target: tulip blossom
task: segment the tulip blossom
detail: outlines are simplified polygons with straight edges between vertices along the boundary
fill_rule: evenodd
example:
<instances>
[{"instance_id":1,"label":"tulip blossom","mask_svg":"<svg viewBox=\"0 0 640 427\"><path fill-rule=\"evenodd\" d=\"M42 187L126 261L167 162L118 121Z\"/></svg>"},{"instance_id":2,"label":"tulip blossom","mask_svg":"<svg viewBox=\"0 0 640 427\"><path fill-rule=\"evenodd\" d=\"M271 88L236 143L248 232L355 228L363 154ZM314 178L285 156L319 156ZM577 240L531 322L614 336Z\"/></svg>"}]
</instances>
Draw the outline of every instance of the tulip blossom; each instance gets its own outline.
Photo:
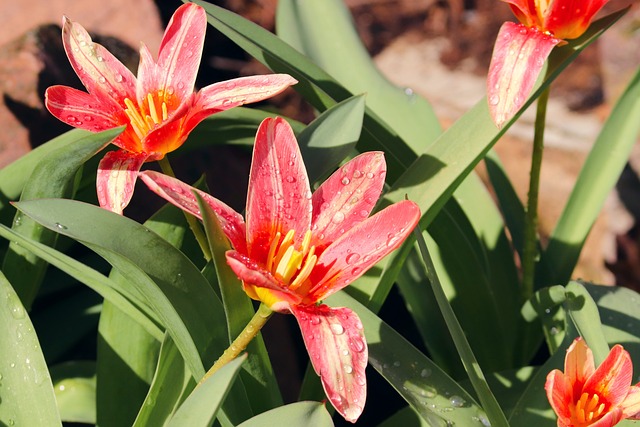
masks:
<instances>
[{"instance_id":1,"label":"tulip blossom","mask_svg":"<svg viewBox=\"0 0 640 427\"><path fill-rule=\"evenodd\" d=\"M277 118L264 120L260 126L255 140L246 207L246 219L220 201L175 179L153 171L141 172L140 177L152 190L172 203L201 218L194 192L198 192L216 213L233 249L226 253L227 262L240 279L247 294L275 311L293 314L298 321L311 362L331 403L345 419L354 422L362 412L366 396L365 368L368 352L359 317L348 308L331 308L320 301L350 284L382 258L398 247L417 224L420 216L419 208L411 201L398 202L369 217L383 188L386 170L383 152L370 152L359 155L340 168L312 194L308 178L294 134L286 121Z\"/></svg>"},{"instance_id":2,"label":"tulip blossom","mask_svg":"<svg viewBox=\"0 0 640 427\"><path fill-rule=\"evenodd\" d=\"M195 81L201 57L207 23L204 9L194 4L186 4L177 9L170 21L162 39L158 58L155 62L145 45L140 47L140 60L137 77L101 45L94 43L85 28L64 17L62 33L64 48L72 66L89 93L65 86L53 86L47 89L45 105L54 116L71 126L95 132L126 125L125 130L112 142L121 149L106 154L99 164L97 179L97 190L100 206L120 214L131 198L138 172L144 162L159 160L182 145L188 135L200 121L210 115L242 104L259 101L275 95L297 81L287 75L252 76L216 83L194 92Z\"/></svg>"},{"instance_id":3,"label":"tulip blossom","mask_svg":"<svg viewBox=\"0 0 640 427\"><path fill-rule=\"evenodd\" d=\"M601 365L596 370L592 352L581 338L576 338L567 351L564 373L559 370L554 370L548 374L545 386L548 399L558 418L557 427L610 427L625 419L640 419L640 387L632 385L633 369L630 354L619 345L615 345Z\"/></svg>"},{"instance_id":4,"label":"tulip blossom","mask_svg":"<svg viewBox=\"0 0 640 427\"><path fill-rule=\"evenodd\" d=\"M495 43L487 80L487 94L490 113L498 128L512 118L522 106L529 95L552 49L566 40L578 38L586 31L595 15L609 0L503 0L508 3L520 23L507 22L502 25Z\"/></svg>"}]
</instances>

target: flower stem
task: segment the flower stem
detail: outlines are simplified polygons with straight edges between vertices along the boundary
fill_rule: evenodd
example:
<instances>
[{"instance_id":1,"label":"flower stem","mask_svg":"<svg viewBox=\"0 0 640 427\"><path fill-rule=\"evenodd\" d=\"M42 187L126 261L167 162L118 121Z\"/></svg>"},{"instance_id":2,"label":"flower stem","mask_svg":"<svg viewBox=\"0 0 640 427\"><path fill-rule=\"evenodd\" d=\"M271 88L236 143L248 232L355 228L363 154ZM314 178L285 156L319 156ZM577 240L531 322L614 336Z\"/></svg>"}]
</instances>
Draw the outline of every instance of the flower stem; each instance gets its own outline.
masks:
<instances>
[{"instance_id":1,"label":"flower stem","mask_svg":"<svg viewBox=\"0 0 640 427\"><path fill-rule=\"evenodd\" d=\"M212 255L210 249L206 236L195 217L183 210L184 214L189 226L197 241L203 253L205 260L208 261L212 259ZM167 157L166 156L158 161L159 164L163 173L176 179L176 177Z\"/></svg>"},{"instance_id":2,"label":"flower stem","mask_svg":"<svg viewBox=\"0 0 640 427\"><path fill-rule=\"evenodd\" d=\"M538 255L538 241L537 237L538 219L538 200L541 169L544 145L544 134L546 117L546 113L550 89L547 87L538 98L535 123L529 187L525 223L524 246L522 256L523 288L523 298L526 302L533 294L535 273L536 259Z\"/></svg>"},{"instance_id":3,"label":"flower stem","mask_svg":"<svg viewBox=\"0 0 640 427\"><path fill-rule=\"evenodd\" d=\"M209 370L198 383L198 386L222 367L237 357L257 335L274 312L264 304L260 304L259 308L253 317L240 334L223 353Z\"/></svg>"}]
</instances>

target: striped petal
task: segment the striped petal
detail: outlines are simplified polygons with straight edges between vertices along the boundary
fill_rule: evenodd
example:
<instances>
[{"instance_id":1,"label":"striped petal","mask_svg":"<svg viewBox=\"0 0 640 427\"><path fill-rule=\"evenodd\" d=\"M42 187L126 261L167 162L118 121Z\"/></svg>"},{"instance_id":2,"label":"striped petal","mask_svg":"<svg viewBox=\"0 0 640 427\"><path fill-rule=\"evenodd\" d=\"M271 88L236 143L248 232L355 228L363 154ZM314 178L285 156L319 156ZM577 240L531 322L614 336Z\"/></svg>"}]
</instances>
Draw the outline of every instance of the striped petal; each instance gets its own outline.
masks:
<instances>
[{"instance_id":1,"label":"striped petal","mask_svg":"<svg viewBox=\"0 0 640 427\"><path fill-rule=\"evenodd\" d=\"M45 95L45 104L48 110L58 119L72 126L95 132L106 130L128 123L128 119L121 109L111 109L109 105L104 105L100 99L85 92L70 87L57 85L47 88Z\"/></svg>"},{"instance_id":2,"label":"striped petal","mask_svg":"<svg viewBox=\"0 0 640 427\"><path fill-rule=\"evenodd\" d=\"M252 76L239 78L216 83L205 87L198 92L194 104L193 113L187 120L185 125L186 133L190 131L202 120L212 114L235 107L264 100L280 93L290 86L296 84L297 80L286 74L270 74L272 75Z\"/></svg>"},{"instance_id":3,"label":"striped petal","mask_svg":"<svg viewBox=\"0 0 640 427\"><path fill-rule=\"evenodd\" d=\"M420 218L420 212L418 206L412 201L401 201L390 206L347 231L343 235L324 250L318 259L316 267L310 276L310 280L314 285L309 292L315 300L321 300L343 288L358 278L377 262L401 245L417 224Z\"/></svg>"},{"instance_id":4,"label":"striped petal","mask_svg":"<svg viewBox=\"0 0 640 427\"><path fill-rule=\"evenodd\" d=\"M312 227L314 231L313 244L322 247L335 240L346 231L368 218L379 198L385 181L386 165L383 152L368 152L359 155L341 167L326 180L321 185L314 193L312 198L313 212Z\"/></svg>"},{"instance_id":5,"label":"striped petal","mask_svg":"<svg viewBox=\"0 0 640 427\"><path fill-rule=\"evenodd\" d=\"M496 126L501 127L518 112L528 98L550 52L561 40L553 37L534 28L530 28L523 25L505 21L500 30L493 51L487 82L487 95L490 114Z\"/></svg>"},{"instance_id":6,"label":"striped petal","mask_svg":"<svg viewBox=\"0 0 640 427\"><path fill-rule=\"evenodd\" d=\"M73 22L64 16L62 35L65 51L74 70L90 94L100 98L103 103L110 103L114 106L124 106L124 98L135 99L136 77L120 61L101 45L93 42L89 34L80 24Z\"/></svg>"},{"instance_id":7,"label":"striped petal","mask_svg":"<svg viewBox=\"0 0 640 427\"><path fill-rule=\"evenodd\" d=\"M122 150L108 152L99 163L97 177L97 193L100 206L118 214L122 214L124 209L129 203L133 194L138 172L148 156L144 153L140 154L132 153Z\"/></svg>"},{"instance_id":8,"label":"striped petal","mask_svg":"<svg viewBox=\"0 0 640 427\"><path fill-rule=\"evenodd\" d=\"M216 214L220 223L222 229L234 248L241 253L246 253L245 226L242 216L223 202L200 190L188 185L177 179L154 171L145 171L138 174L140 178L151 190L164 199L185 211L201 219L202 217L196 198L193 193L194 191L198 193Z\"/></svg>"},{"instance_id":9,"label":"striped petal","mask_svg":"<svg viewBox=\"0 0 640 427\"><path fill-rule=\"evenodd\" d=\"M332 405L347 421L356 422L362 412L366 397L366 381L365 370L367 362L368 351L362 328L362 324L356 314L348 308L330 308L325 305L313 306L295 306L291 309L299 324L305 344L315 371L320 377L324 390Z\"/></svg>"},{"instance_id":10,"label":"striped petal","mask_svg":"<svg viewBox=\"0 0 640 427\"><path fill-rule=\"evenodd\" d=\"M269 247L279 231L283 237L290 229L295 231L294 242L299 243L310 228L311 216L311 194L308 179L296 139L289 124L281 118L267 118L261 123L256 136L250 174L246 210L247 235L249 256L259 262L265 263Z\"/></svg>"},{"instance_id":11,"label":"striped petal","mask_svg":"<svg viewBox=\"0 0 640 427\"><path fill-rule=\"evenodd\" d=\"M140 77L141 81L138 90L138 100L143 99L148 93L162 90L176 95L178 99L182 100L192 93L201 59L206 28L206 14L203 8L191 3L180 6L172 16L165 31L161 42L157 64L157 70L153 70L152 62L148 51L141 54L142 73Z\"/></svg>"}]
</instances>

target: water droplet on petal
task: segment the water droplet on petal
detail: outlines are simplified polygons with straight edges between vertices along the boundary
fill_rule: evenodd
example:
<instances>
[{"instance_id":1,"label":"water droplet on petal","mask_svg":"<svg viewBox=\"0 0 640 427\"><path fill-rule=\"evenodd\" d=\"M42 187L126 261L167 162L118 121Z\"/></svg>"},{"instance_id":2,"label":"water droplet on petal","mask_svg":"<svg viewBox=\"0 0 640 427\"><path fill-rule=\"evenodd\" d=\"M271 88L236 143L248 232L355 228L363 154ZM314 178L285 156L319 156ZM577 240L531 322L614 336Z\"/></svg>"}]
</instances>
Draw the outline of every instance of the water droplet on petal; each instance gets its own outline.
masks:
<instances>
[{"instance_id":1,"label":"water droplet on petal","mask_svg":"<svg viewBox=\"0 0 640 427\"><path fill-rule=\"evenodd\" d=\"M99 82L103 84L106 83L106 80L104 76L100 76L98 79Z\"/></svg>"},{"instance_id":2,"label":"water droplet on petal","mask_svg":"<svg viewBox=\"0 0 640 427\"><path fill-rule=\"evenodd\" d=\"M350 183L350 179L346 177L343 177L341 181L342 184L344 185L348 185Z\"/></svg>"},{"instance_id":3,"label":"water droplet on petal","mask_svg":"<svg viewBox=\"0 0 640 427\"><path fill-rule=\"evenodd\" d=\"M344 333L344 328L341 324L335 323L334 323L330 325L330 328L335 335L340 335Z\"/></svg>"},{"instance_id":4,"label":"water droplet on petal","mask_svg":"<svg viewBox=\"0 0 640 427\"><path fill-rule=\"evenodd\" d=\"M335 213L332 219L333 222L335 223L339 223L343 221L345 216L344 215L342 212L339 211Z\"/></svg>"},{"instance_id":5,"label":"water droplet on petal","mask_svg":"<svg viewBox=\"0 0 640 427\"><path fill-rule=\"evenodd\" d=\"M356 179L361 178L363 175L361 171L357 170L356 169L353 173L353 178Z\"/></svg>"},{"instance_id":6,"label":"water droplet on petal","mask_svg":"<svg viewBox=\"0 0 640 427\"><path fill-rule=\"evenodd\" d=\"M296 182L296 178L293 176L288 176L287 175L286 180L288 183L292 183Z\"/></svg>"},{"instance_id":7,"label":"water droplet on petal","mask_svg":"<svg viewBox=\"0 0 640 427\"><path fill-rule=\"evenodd\" d=\"M122 83L124 81L124 77L120 74L116 74L114 78L117 83Z\"/></svg>"},{"instance_id":8,"label":"water droplet on petal","mask_svg":"<svg viewBox=\"0 0 640 427\"><path fill-rule=\"evenodd\" d=\"M497 95L492 95L489 100L489 104L494 106L499 104L500 100L500 97Z\"/></svg>"},{"instance_id":9,"label":"water droplet on petal","mask_svg":"<svg viewBox=\"0 0 640 427\"><path fill-rule=\"evenodd\" d=\"M311 319L311 323L315 325L317 325L321 323L321 321L319 317L312 317Z\"/></svg>"},{"instance_id":10,"label":"water droplet on petal","mask_svg":"<svg viewBox=\"0 0 640 427\"><path fill-rule=\"evenodd\" d=\"M352 366L348 365L345 365L344 368L345 373L350 374L354 371L353 370Z\"/></svg>"},{"instance_id":11,"label":"water droplet on petal","mask_svg":"<svg viewBox=\"0 0 640 427\"><path fill-rule=\"evenodd\" d=\"M353 264L358 261L361 257L360 255L356 253L352 253L346 257L346 260L347 264Z\"/></svg>"}]
</instances>

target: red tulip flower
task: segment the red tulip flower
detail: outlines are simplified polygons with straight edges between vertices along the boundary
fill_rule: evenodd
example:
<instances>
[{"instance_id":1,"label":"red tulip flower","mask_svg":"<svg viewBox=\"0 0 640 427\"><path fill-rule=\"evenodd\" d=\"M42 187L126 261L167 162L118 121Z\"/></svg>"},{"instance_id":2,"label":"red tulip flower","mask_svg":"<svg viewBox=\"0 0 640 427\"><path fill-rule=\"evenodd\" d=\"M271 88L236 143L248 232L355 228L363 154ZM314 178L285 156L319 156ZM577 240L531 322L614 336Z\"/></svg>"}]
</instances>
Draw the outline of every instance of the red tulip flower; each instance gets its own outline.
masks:
<instances>
[{"instance_id":1,"label":"red tulip flower","mask_svg":"<svg viewBox=\"0 0 640 427\"><path fill-rule=\"evenodd\" d=\"M555 370L549 373L545 386L548 399L558 418L557 427L610 427L625 419L640 419L640 387L631 385L633 370L631 359L628 352L619 345L614 346L602 364L596 370L592 353L582 338L577 338L568 349L565 361L565 371Z\"/></svg>"},{"instance_id":2,"label":"red tulip flower","mask_svg":"<svg viewBox=\"0 0 640 427\"><path fill-rule=\"evenodd\" d=\"M120 213L130 201L138 172L144 162L159 160L182 145L189 134L199 122L210 115L242 104L259 101L277 94L297 81L288 75L254 76L216 83L194 93L194 85L201 57L207 23L204 9L194 4L186 4L177 9L170 21L162 39L158 60L154 61L148 49L142 44L140 51L140 61L137 77L101 45L95 43L81 25L64 18L62 33L64 48L73 68L89 93L64 86L52 86L46 90L45 105L54 116L72 126L95 132L126 125L126 129L112 142L121 149L107 153L99 164L97 179L98 199L102 207Z\"/></svg>"},{"instance_id":3,"label":"red tulip flower","mask_svg":"<svg viewBox=\"0 0 640 427\"><path fill-rule=\"evenodd\" d=\"M201 215L192 191L197 191L217 214L223 230L234 248L226 253L228 264L242 281L244 289L251 298L262 302L273 310L294 315L298 321L311 362L331 403L345 419L354 422L362 412L366 397L366 383L365 370L368 354L360 320L349 308L331 308L320 301L350 284L382 258L398 247L415 227L420 217L419 207L411 201L398 202L369 217L383 189L386 170L383 152L370 152L359 155L340 168L312 194L309 181L293 131L285 120L277 118L264 120L260 126L255 140L246 207L246 219L218 200L175 179L152 171L140 172L141 179L155 192L177 206L197 216Z\"/></svg>"},{"instance_id":4,"label":"red tulip flower","mask_svg":"<svg viewBox=\"0 0 640 427\"><path fill-rule=\"evenodd\" d=\"M490 114L496 125L500 127L514 116L527 99L544 64L552 49L566 40L579 37L586 31L595 15L609 0L504 0L509 4L520 23L505 22L500 29L494 48L487 80L487 92Z\"/></svg>"}]
</instances>

